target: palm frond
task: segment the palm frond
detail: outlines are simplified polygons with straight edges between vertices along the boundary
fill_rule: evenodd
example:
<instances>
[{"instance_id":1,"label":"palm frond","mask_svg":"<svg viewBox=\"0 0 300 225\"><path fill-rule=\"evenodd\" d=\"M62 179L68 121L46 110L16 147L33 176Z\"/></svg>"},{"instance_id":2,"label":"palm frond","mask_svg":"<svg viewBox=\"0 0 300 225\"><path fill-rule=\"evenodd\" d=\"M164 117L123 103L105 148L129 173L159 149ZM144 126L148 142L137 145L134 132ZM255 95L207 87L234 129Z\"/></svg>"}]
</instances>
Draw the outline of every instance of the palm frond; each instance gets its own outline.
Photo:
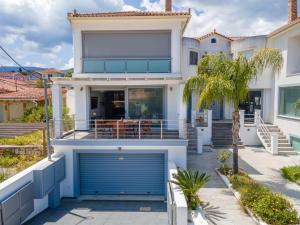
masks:
<instances>
[{"instance_id":1,"label":"palm frond","mask_svg":"<svg viewBox=\"0 0 300 225\"><path fill-rule=\"evenodd\" d=\"M252 61L258 71L258 72L262 73L265 68L271 67L272 71L272 72L279 73L283 65L283 59L282 54L279 49L271 48L264 48L262 49L254 55Z\"/></svg>"}]
</instances>

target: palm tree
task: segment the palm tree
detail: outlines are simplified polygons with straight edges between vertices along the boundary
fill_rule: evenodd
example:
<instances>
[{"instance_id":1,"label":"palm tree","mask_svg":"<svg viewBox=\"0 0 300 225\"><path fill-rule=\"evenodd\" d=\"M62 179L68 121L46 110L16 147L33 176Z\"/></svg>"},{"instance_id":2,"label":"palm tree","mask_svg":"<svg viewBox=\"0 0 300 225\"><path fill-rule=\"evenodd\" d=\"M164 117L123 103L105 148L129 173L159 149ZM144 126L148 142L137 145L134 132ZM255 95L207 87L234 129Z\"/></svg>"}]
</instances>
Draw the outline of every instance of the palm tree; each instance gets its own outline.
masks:
<instances>
[{"instance_id":1,"label":"palm tree","mask_svg":"<svg viewBox=\"0 0 300 225\"><path fill-rule=\"evenodd\" d=\"M240 53L236 58L232 59L222 54L216 55L209 55L203 58L199 63L197 73L198 74L187 80L184 90L183 99L186 103L187 102L192 92L196 90L199 94L197 106L198 108L202 107L207 108L215 101L220 101L225 100L233 104L234 110L232 116L233 126L232 124L233 154L233 171L236 175L238 172L238 152L239 130L239 105L246 100L249 90L249 84L251 80L256 79L257 75L262 73L266 68L270 68L273 74L277 73L281 70L283 62L282 54L278 49L268 48L264 48L255 54L252 58L248 59Z\"/></svg>"},{"instance_id":2,"label":"palm tree","mask_svg":"<svg viewBox=\"0 0 300 225\"><path fill-rule=\"evenodd\" d=\"M171 181L171 182L179 186L180 188L183 192L187 202L189 209L193 210L197 209L197 208L201 202L199 197L197 193L201 187L202 187L208 182L210 177L208 176L204 173L200 173L199 171L184 170L179 170L177 174L174 174L173 178L175 179Z\"/></svg>"}]
</instances>

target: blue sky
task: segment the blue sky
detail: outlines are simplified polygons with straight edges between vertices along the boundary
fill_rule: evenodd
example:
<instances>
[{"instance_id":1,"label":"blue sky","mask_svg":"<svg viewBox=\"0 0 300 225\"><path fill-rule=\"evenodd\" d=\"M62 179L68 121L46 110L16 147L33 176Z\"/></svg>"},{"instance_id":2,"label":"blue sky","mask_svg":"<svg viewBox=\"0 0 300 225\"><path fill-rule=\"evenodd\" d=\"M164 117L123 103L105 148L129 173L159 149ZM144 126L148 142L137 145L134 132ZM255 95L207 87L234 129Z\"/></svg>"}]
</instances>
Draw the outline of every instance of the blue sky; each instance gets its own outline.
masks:
<instances>
[{"instance_id":1,"label":"blue sky","mask_svg":"<svg viewBox=\"0 0 300 225\"><path fill-rule=\"evenodd\" d=\"M51 0L0 0L0 44L8 50L22 65L29 66L54 67L64 69L72 67L72 39L70 27L66 17L67 12L77 9L80 12L146 10L159 11L164 9L164 0ZM200 36L215 29L223 34L232 36L265 34L286 23L287 19L287 0L173 0L173 5L176 10L186 10L191 7L193 16L186 31L185 36L193 37ZM0 66L7 65L14 65L0 51Z\"/></svg>"}]
</instances>

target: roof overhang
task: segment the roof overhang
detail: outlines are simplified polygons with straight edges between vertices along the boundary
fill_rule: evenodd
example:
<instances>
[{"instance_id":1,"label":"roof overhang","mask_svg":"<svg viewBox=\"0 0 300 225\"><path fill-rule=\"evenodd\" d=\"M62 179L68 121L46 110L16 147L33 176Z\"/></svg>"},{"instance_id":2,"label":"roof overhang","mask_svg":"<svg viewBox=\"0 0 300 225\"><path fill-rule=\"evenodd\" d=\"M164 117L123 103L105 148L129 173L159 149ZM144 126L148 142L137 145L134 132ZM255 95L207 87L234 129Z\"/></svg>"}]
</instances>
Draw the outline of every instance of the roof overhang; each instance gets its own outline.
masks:
<instances>
[{"instance_id":1,"label":"roof overhang","mask_svg":"<svg viewBox=\"0 0 300 225\"><path fill-rule=\"evenodd\" d=\"M294 21L279 28L272 32L268 35L268 38L273 38L282 33L287 32L295 27L295 26L300 25L300 17Z\"/></svg>"}]
</instances>

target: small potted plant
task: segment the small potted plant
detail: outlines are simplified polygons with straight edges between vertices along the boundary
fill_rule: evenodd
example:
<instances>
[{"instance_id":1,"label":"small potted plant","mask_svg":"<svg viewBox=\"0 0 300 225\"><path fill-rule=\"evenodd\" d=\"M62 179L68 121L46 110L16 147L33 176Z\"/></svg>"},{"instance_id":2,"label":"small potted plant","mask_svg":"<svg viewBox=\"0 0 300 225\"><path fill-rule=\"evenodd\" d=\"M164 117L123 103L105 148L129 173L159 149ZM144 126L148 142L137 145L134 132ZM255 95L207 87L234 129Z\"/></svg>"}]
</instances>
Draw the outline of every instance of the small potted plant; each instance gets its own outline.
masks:
<instances>
[{"instance_id":1,"label":"small potted plant","mask_svg":"<svg viewBox=\"0 0 300 225\"><path fill-rule=\"evenodd\" d=\"M220 163L219 172L224 175L228 175L230 170L230 169L227 164L227 162L230 158L232 154L230 151L224 150L225 151L220 151L217 156L218 160Z\"/></svg>"},{"instance_id":2,"label":"small potted plant","mask_svg":"<svg viewBox=\"0 0 300 225\"><path fill-rule=\"evenodd\" d=\"M179 170L178 173L173 176L174 180L172 181L171 182L179 186L179 187L183 192L186 199L189 211L188 212L188 218L189 222L193 222L193 216L195 216L197 212L195 211L198 210L202 203L199 197L198 192L209 180L211 178L205 173L200 173L199 171L183 170Z\"/></svg>"}]
</instances>

